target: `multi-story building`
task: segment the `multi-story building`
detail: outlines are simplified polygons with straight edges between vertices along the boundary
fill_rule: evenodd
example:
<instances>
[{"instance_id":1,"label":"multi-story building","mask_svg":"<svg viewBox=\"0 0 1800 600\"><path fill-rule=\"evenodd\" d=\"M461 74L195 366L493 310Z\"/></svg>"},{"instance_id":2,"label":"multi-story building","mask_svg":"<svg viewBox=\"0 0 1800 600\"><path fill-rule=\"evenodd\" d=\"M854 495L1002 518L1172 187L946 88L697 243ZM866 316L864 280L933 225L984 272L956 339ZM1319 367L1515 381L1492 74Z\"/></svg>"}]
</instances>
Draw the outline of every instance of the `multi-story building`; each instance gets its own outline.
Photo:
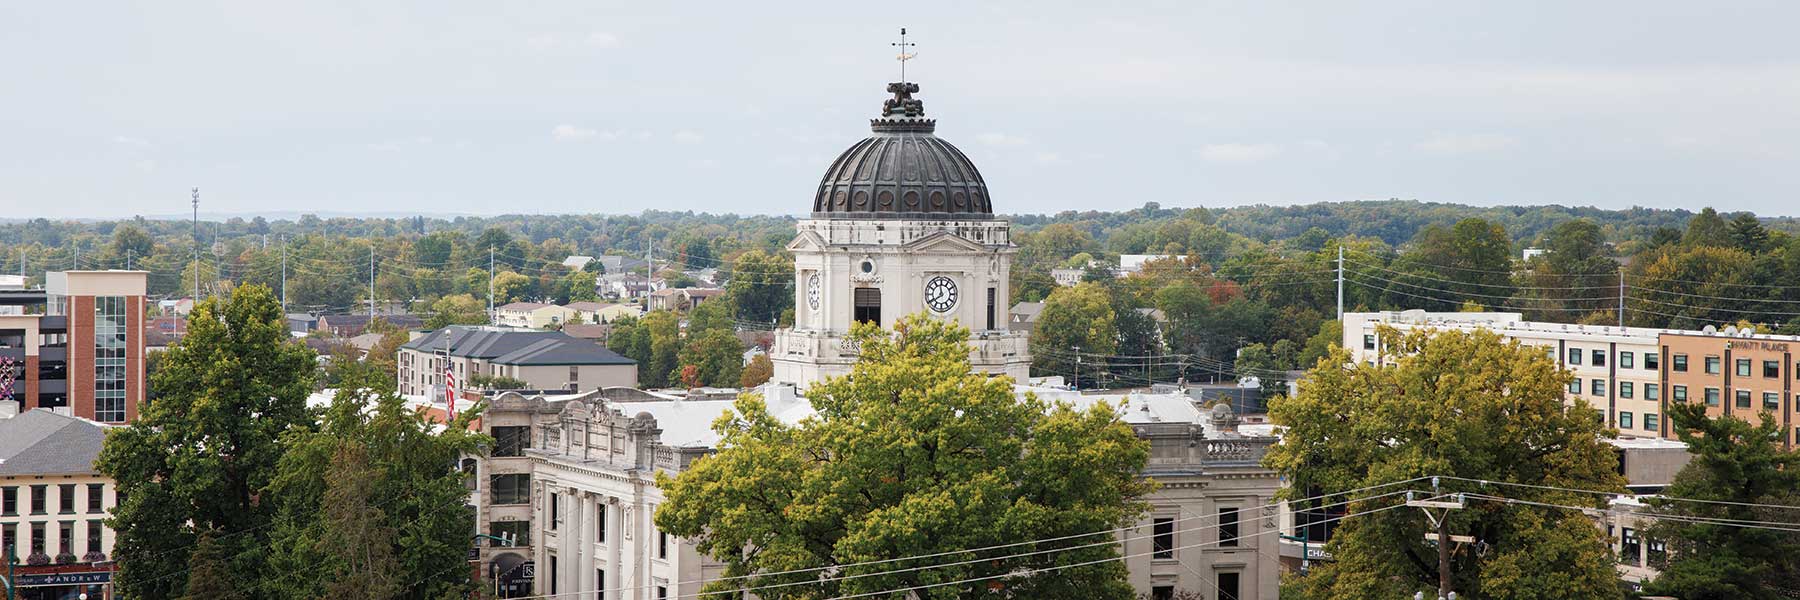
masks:
<instances>
[{"instance_id":1,"label":"multi-story building","mask_svg":"<svg viewBox=\"0 0 1800 600\"><path fill-rule=\"evenodd\" d=\"M1385 347L1376 328L1384 324L1400 330L1424 329L1468 331L1486 329L1528 345L1539 346L1575 376L1568 391L1569 400L1583 399L1626 437L1676 437L1664 415L1669 402L1703 402L1710 415L1731 415L1759 424L1764 414L1778 420L1789 448L1800 440L1793 416L1800 405L1793 386L1800 370L1790 349L1800 337L1756 333L1731 327L1698 331L1582 325L1524 321L1519 313L1428 313L1423 311L1345 313L1343 343L1356 361L1380 361Z\"/></svg>"},{"instance_id":2,"label":"multi-story building","mask_svg":"<svg viewBox=\"0 0 1800 600\"><path fill-rule=\"evenodd\" d=\"M16 580L25 598L72 598L85 592L89 598L102 599L102 586L109 581L114 567L107 561L116 535L105 523L118 499L113 482L93 468L108 427L41 407L14 415L15 402L0 401L0 457L0 563L17 559Z\"/></svg>"},{"instance_id":3,"label":"multi-story building","mask_svg":"<svg viewBox=\"0 0 1800 600\"><path fill-rule=\"evenodd\" d=\"M134 419L140 403L146 398L144 330L147 271L110 270L49 272L43 289L0 289L0 305L18 307L9 314L0 313L0 399L20 400L22 410L41 408L61 409L75 416L107 423L121 423Z\"/></svg>"},{"instance_id":4,"label":"multi-story building","mask_svg":"<svg viewBox=\"0 0 1800 600\"><path fill-rule=\"evenodd\" d=\"M472 326L454 326L437 330L413 339L401 347L397 360L400 394L431 395L442 389L446 361L460 387L469 387L475 376L508 377L524 381L529 389L591 390L606 387L634 387L637 382L637 362L614 353L601 345L556 331L528 330Z\"/></svg>"},{"instance_id":5,"label":"multi-story building","mask_svg":"<svg viewBox=\"0 0 1800 600\"><path fill-rule=\"evenodd\" d=\"M733 404L730 396L683 397L614 387L574 396L503 392L494 397L481 422L496 444L476 469L482 488L476 492L478 517L485 532L510 544L491 540L480 550L484 576L491 579L499 598L608 589L607 598L674 598L697 593L701 581L721 575L724 566L701 554L691 542L658 532L651 518L664 497L653 481L658 470L676 476L696 458L714 451L720 438L709 425ZM1161 485L1140 525L1119 534L1134 588L1158 598L1182 588L1212 596L1221 589L1242 600L1275 597L1279 570L1275 495L1279 478L1259 462L1273 439L1267 431L1241 432L1229 409L1203 410L1186 394L1085 395L1042 388L1019 389L1083 407L1106 401L1151 445L1152 458L1144 474ZM771 413L792 423L812 414L811 404L790 386L770 385L761 389Z\"/></svg>"},{"instance_id":6,"label":"multi-story building","mask_svg":"<svg viewBox=\"0 0 1800 600\"><path fill-rule=\"evenodd\" d=\"M523 328L542 329L557 326L569 321L576 312L567 307L544 303L528 302L514 302L494 308L495 325Z\"/></svg>"}]
</instances>

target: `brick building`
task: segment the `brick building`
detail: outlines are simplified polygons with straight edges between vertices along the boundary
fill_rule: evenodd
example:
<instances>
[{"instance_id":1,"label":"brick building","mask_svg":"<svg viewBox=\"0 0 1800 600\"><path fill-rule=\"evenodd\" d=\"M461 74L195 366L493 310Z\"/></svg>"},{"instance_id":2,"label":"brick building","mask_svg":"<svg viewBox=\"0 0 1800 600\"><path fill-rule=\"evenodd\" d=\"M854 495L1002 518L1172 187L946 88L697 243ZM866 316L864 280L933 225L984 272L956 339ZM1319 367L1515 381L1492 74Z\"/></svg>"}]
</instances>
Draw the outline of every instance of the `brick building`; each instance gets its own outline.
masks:
<instances>
[{"instance_id":1,"label":"brick building","mask_svg":"<svg viewBox=\"0 0 1800 600\"><path fill-rule=\"evenodd\" d=\"M133 419L146 395L144 333L147 271L108 270L48 272L44 288L0 290L0 305L18 308L0 316L0 383L11 382L0 393L20 402L22 411L37 408L61 409L75 416L107 423L122 423Z\"/></svg>"}]
</instances>

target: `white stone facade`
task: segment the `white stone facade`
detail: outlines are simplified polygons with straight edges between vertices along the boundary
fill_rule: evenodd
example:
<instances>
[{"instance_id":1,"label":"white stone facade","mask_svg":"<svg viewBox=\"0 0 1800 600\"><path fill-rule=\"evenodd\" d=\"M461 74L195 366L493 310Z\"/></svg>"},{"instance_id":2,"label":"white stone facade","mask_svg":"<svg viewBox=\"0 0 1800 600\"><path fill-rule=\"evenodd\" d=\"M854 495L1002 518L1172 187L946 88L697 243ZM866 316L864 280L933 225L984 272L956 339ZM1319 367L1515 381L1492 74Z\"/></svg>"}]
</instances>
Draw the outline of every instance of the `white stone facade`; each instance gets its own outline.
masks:
<instances>
[{"instance_id":1,"label":"white stone facade","mask_svg":"<svg viewBox=\"0 0 1800 600\"><path fill-rule=\"evenodd\" d=\"M845 339L858 314L858 294L878 294L879 324L890 328L902 317L920 313L955 322L971 330L971 363L976 371L1009 375L1022 382L1027 380L1030 360L1025 333L1008 331L1009 273L1016 248L1010 241L1010 225L1004 220L811 219L799 222L797 238L786 248L795 255L795 326L777 332L771 356L775 368L772 381L803 387L827 377L847 374L858 350ZM945 288L954 289L954 302L946 302ZM926 287L936 285L930 301Z\"/></svg>"}]
</instances>

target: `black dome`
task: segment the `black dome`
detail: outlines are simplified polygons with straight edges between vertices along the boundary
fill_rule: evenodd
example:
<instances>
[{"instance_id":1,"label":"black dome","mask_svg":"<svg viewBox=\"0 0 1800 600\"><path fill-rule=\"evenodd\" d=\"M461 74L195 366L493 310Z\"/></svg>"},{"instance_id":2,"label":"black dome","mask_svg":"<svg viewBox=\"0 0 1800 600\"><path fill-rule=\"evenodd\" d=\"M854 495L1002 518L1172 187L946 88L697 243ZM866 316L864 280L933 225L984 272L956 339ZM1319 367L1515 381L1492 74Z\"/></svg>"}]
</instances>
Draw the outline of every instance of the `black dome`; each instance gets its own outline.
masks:
<instances>
[{"instance_id":1,"label":"black dome","mask_svg":"<svg viewBox=\"0 0 1800 600\"><path fill-rule=\"evenodd\" d=\"M935 120L924 118L922 102L910 96L919 89L915 83L894 83L887 87L896 97L886 100L882 116L871 120L872 135L849 148L834 161L821 180L813 208L813 218L934 219L993 219L989 193L978 170L960 150L934 135Z\"/></svg>"}]
</instances>

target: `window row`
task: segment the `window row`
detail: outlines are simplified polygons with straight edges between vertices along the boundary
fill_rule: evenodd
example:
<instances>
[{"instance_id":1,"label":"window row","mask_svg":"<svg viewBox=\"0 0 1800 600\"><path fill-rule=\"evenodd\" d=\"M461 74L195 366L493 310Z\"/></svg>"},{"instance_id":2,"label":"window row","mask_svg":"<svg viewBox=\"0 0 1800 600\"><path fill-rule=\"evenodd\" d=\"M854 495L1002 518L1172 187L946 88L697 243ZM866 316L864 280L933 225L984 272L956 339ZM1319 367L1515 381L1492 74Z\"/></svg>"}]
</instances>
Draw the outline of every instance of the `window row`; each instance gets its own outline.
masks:
<instances>
[{"instance_id":1,"label":"window row","mask_svg":"<svg viewBox=\"0 0 1800 600\"><path fill-rule=\"evenodd\" d=\"M1754 408L1753 402L1756 398L1756 393L1750 390L1734 390L1733 399L1733 408L1746 409ZM1761 392L1760 397L1761 402L1760 409L1774 411L1781 411L1781 392ZM1723 397L1721 389L1716 387L1706 387L1703 391L1703 398L1706 406L1719 406ZM1688 387L1684 385L1672 385L1671 389L1673 401L1684 402L1688 400ZM1796 394L1796 408L1800 411L1800 394Z\"/></svg>"},{"instance_id":2,"label":"window row","mask_svg":"<svg viewBox=\"0 0 1800 600\"><path fill-rule=\"evenodd\" d=\"M100 520L86 520L85 525L85 547L78 549L75 545L77 521L14 523L0 523L0 561L5 560L4 549L13 548L16 557L21 560L32 554L52 555L48 542L53 533L57 541L54 554L79 556L96 553L104 553L103 536L105 523ZM29 542L21 544L22 536L29 535Z\"/></svg>"},{"instance_id":3,"label":"window row","mask_svg":"<svg viewBox=\"0 0 1800 600\"><path fill-rule=\"evenodd\" d=\"M1566 363L1571 366L1580 366L1584 364L1583 359L1584 355L1589 357L1588 366L1602 367L1607 366L1609 351L1597 349L1584 350L1580 348L1567 348ZM1617 354L1619 368L1637 368L1637 357L1640 353L1628 351L1622 351ZM1655 352L1642 352L1642 368L1646 370L1657 370L1659 366L1659 354Z\"/></svg>"},{"instance_id":4,"label":"window row","mask_svg":"<svg viewBox=\"0 0 1800 600\"><path fill-rule=\"evenodd\" d=\"M1153 519L1152 558L1158 560L1171 560L1176 558L1175 553L1178 549L1175 538L1176 528L1176 519L1172 517L1158 517ZM1235 507L1218 507L1216 529L1218 547L1237 547L1239 538L1239 509Z\"/></svg>"},{"instance_id":5,"label":"window row","mask_svg":"<svg viewBox=\"0 0 1800 600\"><path fill-rule=\"evenodd\" d=\"M1641 422L1642 430L1654 432L1660 431L1659 415L1655 413L1643 413ZM1633 429L1634 425L1634 416L1632 412L1624 411L1618 412L1617 423L1618 430L1627 431Z\"/></svg>"},{"instance_id":6,"label":"window row","mask_svg":"<svg viewBox=\"0 0 1800 600\"><path fill-rule=\"evenodd\" d=\"M24 486L8 486L0 487L0 516L15 516L19 514L22 495L28 502L29 514L36 515L48 514L49 497L51 485L47 484ZM77 494L80 484L57 484L56 488L57 496L57 514L77 514ZM86 512L91 514L104 512L104 484L86 484L85 505Z\"/></svg>"},{"instance_id":7,"label":"window row","mask_svg":"<svg viewBox=\"0 0 1800 600\"><path fill-rule=\"evenodd\" d=\"M1588 387L1584 388L1582 378L1573 378L1568 386L1568 393L1580 396L1585 388L1591 396L1604 397L1607 392L1607 383L1605 379L1597 378L1588 381ZM1624 381L1618 383L1618 397L1626 399L1635 398L1638 387L1635 382ZM1650 400L1660 400L1660 385L1653 383L1642 383L1643 399Z\"/></svg>"},{"instance_id":8,"label":"window row","mask_svg":"<svg viewBox=\"0 0 1800 600\"><path fill-rule=\"evenodd\" d=\"M1734 359L1734 377L1751 377L1760 373L1761 378L1776 379L1782 378L1782 362L1775 360L1761 360L1759 366L1756 360L1745 358ZM1703 356L1703 369L1706 374L1722 374L1722 357L1715 355ZM1687 372L1689 368L1689 356L1684 353L1671 354L1671 369L1676 372ZM1794 371L1800 377L1800 363L1796 363Z\"/></svg>"}]
</instances>

